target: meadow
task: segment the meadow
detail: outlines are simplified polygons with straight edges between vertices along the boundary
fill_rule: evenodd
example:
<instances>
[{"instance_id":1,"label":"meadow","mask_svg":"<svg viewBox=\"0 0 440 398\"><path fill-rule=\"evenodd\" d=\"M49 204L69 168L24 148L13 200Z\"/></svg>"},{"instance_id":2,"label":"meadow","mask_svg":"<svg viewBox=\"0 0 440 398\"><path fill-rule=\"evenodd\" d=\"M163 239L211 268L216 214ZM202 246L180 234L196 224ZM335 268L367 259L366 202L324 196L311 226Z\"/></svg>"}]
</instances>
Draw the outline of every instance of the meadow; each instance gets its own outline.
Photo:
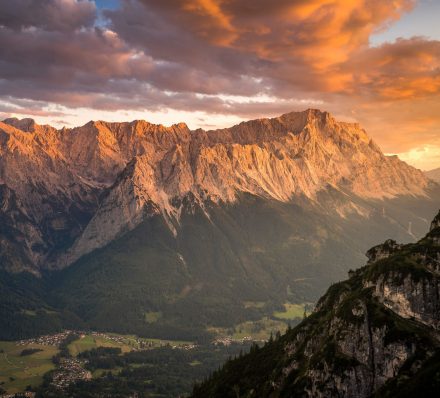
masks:
<instances>
[{"instance_id":1,"label":"meadow","mask_svg":"<svg viewBox=\"0 0 440 398\"><path fill-rule=\"evenodd\" d=\"M18 345L17 342L5 341L0 341L0 391L4 390L11 394L24 391L28 386L37 387L42 383L44 374L56 368L51 358L59 352L58 347L33 343ZM69 354L76 357L80 353L101 347L112 348L119 348L122 354L128 353L140 349L151 349L169 346L179 346L191 344L191 342L185 341L164 340L158 339L148 339L140 338L134 335L122 335L113 333L101 334L92 333L83 335L68 345ZM99 370L94 373L94 377L98 377L103 373ZM23 351L27 352L32 352L27 355L21 355Z\"/></svg>"},{"instance_id":2,"label":"meadow","mask_svg":"<svg viewBox=\"0 0 440 398\"><path fill-rule=\"evenodd\" d=\"M10 393L23 392L28 385L35 386L40 385L43 379L43 375L54 368L51 358L58 353L58 348L54 346L49 346L37 344L29 344L24 346L18 345L14 342L0 342L0 387ZM20 355L24 349L29 349L42 350L25 356Z\"/></svg>"},{"instance_id":3,"label":"meadow","mask_svg":"<svg viewBox=\"0 0 440 398\"><path fill-rule=\"evenodd\" d=\"M82 336L78 339L69 344L68 348L71 355L76 356L80 353L100 347L113 348L120 348L122 353L125 353L140 349L157 348L168 345L173 346L178 346L190 344L192 343L188 341L166 340L147 338L140 338L134 335L124 335L113 333L107 333L102 335L94 334L87 334Z\"/></svg>"},{"instance_id":4,"label":"meadow","mask_svg":"<svg viewBox=\"0 0 440 398\"><path fill-rule=\"evenodd\" d=\"M284 303L284 311L276 311L272 314L275 318L283 320L293 320L298 319L300 320L304 318L304 315L310 311L309 308L311 304L305 304L307 303L300 304Z\"/></svg>"}]
</instances>

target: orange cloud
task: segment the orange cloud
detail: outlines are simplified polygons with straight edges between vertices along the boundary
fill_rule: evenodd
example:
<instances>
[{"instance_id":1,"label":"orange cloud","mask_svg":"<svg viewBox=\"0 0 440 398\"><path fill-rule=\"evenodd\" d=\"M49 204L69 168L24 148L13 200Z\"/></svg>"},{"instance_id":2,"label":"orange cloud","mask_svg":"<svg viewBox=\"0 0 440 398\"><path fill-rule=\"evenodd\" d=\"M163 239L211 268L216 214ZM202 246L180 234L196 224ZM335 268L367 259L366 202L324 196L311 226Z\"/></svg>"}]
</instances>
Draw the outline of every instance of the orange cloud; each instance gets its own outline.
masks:
<instances>
[{"instance_id":1,"label":"orange cloud","mask_svg":"<svg viewBox=\"0 0 440 398\"><path fill-rule=\"evenodd\" d=\"M222 56L253 59L260 63L256 72L246 61L240 69L233 67L228 71L231 76L235 74L262 74L260 77L280 82L291 90L314 90L326 92L353 94L375 95L386 98L406 98L418 92L417 87L422 84L421 93L437 93L438 82L429 69L438 62L439 57L432 47L417 53L414 58L414 50L421 41L407 44L413 50L405 49L403 43L391 44L379 50L369 48L369 38L375 32L384 28L414 7L415 0L395 0L391 2L380 0L280 0L275 2L263 0L152 0L142 0L147 8L172 24L171 30L177 26L192 37L187 44L182 40L182 46L191 46L188 51L198 50L201 57L214 57L218 47L225 48L231 51ZM399 67L402 63L400 75L389 67ZM200 65L200 60L190 60L196 68ZM145 38L145 49L154 52ZM419 69L417 73L410 71L411 66ZM137 40L141 45L143 40Z\"/></svg>"},{"instance_id":2,"label":"orange cloud","mask_svg":"<svg viewBox=\"0 0 440 398\"><path fill-rule=\"evenodd\" d=\"M231 23L231 17L225 14L220 5L220 2L215 0L195 0L193 1L183 2L182 9L185 12L196 15L200 18L200 22L197 26L197 33L206 38L213 39L214 44L223 45L229 45L237 36L234 28Z\"/></svg>"},{"instance_id":3,"label":"orange cloud","mask_svg":"<svg viewBox=\"0 0 440 398\"><path fill-rule=\"evenodd\" d=\"M428 40L421 38L414 38L410 39L400 39L393 43L388 43L376 48L365 49L354 56L352 60L342 67L353 71L352 73L355 78L353 85L361 94L370 97L378 97L385 100L396 100L416 98L433 95L440 93L440 41Z\"/></svg>"},{"instance_id":4,"label":"orange cloud","mask_svg":"<svg viewBox=\"0 0 440 398\"><path fill-rule=\"evenodd\" d=\"M171 17L175 23L180 19L186 22L188 30L213 44L219 44L219 36L223 35L225 39L220 43L232 48L255 53L269 60L284 60L291 57L305 59L312 67L325 68L348 59L353 51L368 43L369 35L400 17L403 12L408 11L414 6L414 0L397 0L390 2L379 0L295 0L268 1L264 0L170 0L165 2L168 6L165 17ZM146 7L152 7L160 13L164 2L157 0L145 0Z\"/></svg>"}]
</instances>

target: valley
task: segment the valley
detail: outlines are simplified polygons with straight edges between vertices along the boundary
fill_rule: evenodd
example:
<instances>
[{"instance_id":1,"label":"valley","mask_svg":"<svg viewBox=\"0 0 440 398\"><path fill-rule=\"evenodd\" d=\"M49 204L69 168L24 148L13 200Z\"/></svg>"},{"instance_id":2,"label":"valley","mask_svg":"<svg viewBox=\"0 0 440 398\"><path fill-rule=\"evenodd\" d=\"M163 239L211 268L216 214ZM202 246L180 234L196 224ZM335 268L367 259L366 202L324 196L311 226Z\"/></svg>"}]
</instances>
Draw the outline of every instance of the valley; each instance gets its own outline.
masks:
<instances>
[{"instance_id":1,"label":"valley","mask_svg":"<svg viewBox=\"0 0 440 398\"><path fill-rule=\"evenodd\" d=\"M0 398L440 398L440 55L440 0L349 0L0 0Z\"/></svg>"},{"instance_id":2,"label":"valley","mask_svg":"<svg viewBox=\"0 0 440 398\"><path fill-rule=\"evenodd\" d=\"M319 300L312 313L297 326L270 340L262 346L252 347L249 353L229 361L205 381L195 386L191 398L276 397L339 397L374 398L393 397L406 398L418 396L437 397L440 385L440 302L439 298L440 280L440 211L432 222L427 234L416 243L400 244L390 240L373 247L367 252L368 262L364 267L350 271L348 279L330 286L325 295Z\"/></svg>"},{"instance_id":3,"label":"valley","mask_svg":"<svg viewBox=\"0 0 440 398\"><path fill-rule=\"evenodd\" d=\"M144 338L133 335L84 331L69 331L17 341L0 341L0 387L9 394L19 393L27 389L31 391L39 390L43 385L50 389L67 390L70 385L84 381L96 380L96 384L103 382L102 378L110 371L117 377L125 368L130 369L145 365L138 362L124 367L119 365L90 368L86 366L89 353L101 352L104 357L113 358L110 363L117 363L119 358L129 353L136 352L153 351L151 358L155 357L155 352L173 361L175 349L189 352L188 359L184 366L198 367L196 372L190 372L191 379L179 385L181 389L172 390L189 393L192 387L192 383L203 375L207 375L214 369L213 364L220 365L226 359L225 355L235 355L247 351L252 344L264 342L283 331L289 326L296 325L303 319L306 308L312 308L311 302L304 305L286 303L283 311L275 311L271 318L266 317L260 320L243 322L230 328L208 327L207 331L213 338L211 342L200 343L185 341L165 340L157 338ZM33 311L25 315L37 316L40 311ZM174 363L175 371L181 372L178 363ZM246 303L245 305L260 306L259 303ZM173 397L165 393L158 396Z\"/></svg>"},{"instance_id":4,"label":"valley","mask_svg":"<svg viewBox=\"0 0 440 398\"><path fill-rule=\"evenodd\" d=\"M19 345L15 342L0 342L0 392L16 393L24 391L29 386L37 386L43 383L43 375L56 367L52 362L52 358L59 350L54 346L32 343L26 344L25 346ZM24 349L31 349L42 350L27 356L20 355Z\"/></svg>"},{"instance_id":5,"label":"valley","mask_svg":"<svg viewBox=\"0 0 440 398\"><path fill-rule=\"evenodd\" d=\"M38 397L60 397L64 395L82 397L84 392L92 393L96 385L104 384L113 389L126 378L131 387L124 387L126 392L141 392L139 376L130 373L142 372L143 383L146 390L144 397L157 396L174 398L175 394L189 393L195 380L201 380L228 358L247 351L255 339L251 334L242 338L235 336L219 337L209 343L200 345L190 342L140 338L133 335L122 335L111 333L76 331L66 331L61 333L13 342L0 342L0 391L8 395L31 390ZM164 384L163 380L175 378L172 386L170 381Z\"/></svg>"},{"instance_id":6,"label":"valley","mask_svg":"<svg viewBox=\"0 0 440 398\"><path fill-rule=\"evenodd\" d=\"M329 286L344 279L348 271L363 266L368 248L388 238L411 244L422 237L439 206L440 185L394 156L386 156L358 124L339 122L327 112L312 109L302 112L293 112L270 119L255 119L223 130L191 130L183 123L167 127L142 121L123 123L91 122L76 128L59 130L27 120L9 119L0 123L0 315L0 340L10 345L22 340L38 345L38 336L56 336L67 330L81 331L75 341L55 344L58 355L45 349L22 358L22 367L7 369L16 376L4 380L7 391L40 384L45 396L57 396L59 389L79 396L87 390L121 389L120 395L139 390L151 395L189 393L194 380L201 380L228 358L264 342L295 326L312 313L314 305ZM28 377L24 369L35 367L32 360L41 356L42 368ZM156 366L158 360L170 362L167 371ZM159 393L158 385L170 387ZM98 367L100 360L109 368Z\"/></svg>"}]
</instances>

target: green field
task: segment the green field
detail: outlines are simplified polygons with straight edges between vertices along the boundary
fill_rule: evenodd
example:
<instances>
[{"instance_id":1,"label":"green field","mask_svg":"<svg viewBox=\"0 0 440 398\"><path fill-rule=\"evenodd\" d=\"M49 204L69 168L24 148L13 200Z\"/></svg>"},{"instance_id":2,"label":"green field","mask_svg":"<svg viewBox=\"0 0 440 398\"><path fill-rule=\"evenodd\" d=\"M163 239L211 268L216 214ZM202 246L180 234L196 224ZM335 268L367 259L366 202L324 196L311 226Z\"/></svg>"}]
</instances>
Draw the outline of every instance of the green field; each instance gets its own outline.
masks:
<instances>
[{"instance_id":1,"label":"green field","mask_svg":"<svg viewBox=\"0 0 440 398\"><path fill-rule=\"evenodd\" d=\"M251 308L255 308L260 309L264 308L266 304L265 302L245 301L243 303L245 309Z\"/></svg>"},{"instance_id":2,"label":"green field","mask_svg":"<svg viewBox=\"0 0 440 398\"><path fill-rule=\"evenodd\" d=\"M232 328L210 327L207 330L211 333L215 334L218 338L230 337L234 340L241 340L247 336L253 340L268 340L271 334L274 335L279 331L282 333L286 330L288 326L287 322L280 320L272 319L265 317L256 321L248 321L238 324Z\"/></svg>"},{"instance_id":3,"label":"green field","mask_svg":"<svg viewBox=\"0 0 440 398\"><path fill-rule=\"evenodd\" d=\"M291 321L295 324L302 320L305 312L308 313L314 305L311 303L304 303L300 304L284 303L284 311L275 311L271 317L263 317L262 319L255 321L248 321L238 324L231 328L211 327L207 328L208 332L215 334L218 338L229 337L235 340L240 340L246 337L249 337L253 340L265 340L269 339L270 335L275 335L278 331L284 333ZM258 302L242 302L248 308L261 308L265 304Z\"/></svg>"},{"instance_id":4,"label":"green field","mask_svg":"<svg viewBox=\"0 0 440 398\"><path fill-rule=\"evenodd\" d=\"M25 346L18 346L13 342L0 342L0 383L5 383L0 386L5 389L8 393L14 393L24 391L27 385L37 386L41 384L43 375L54 368L51 358L58 352L57 347L34 344L29 344ZM19 356L24 349L29 349L32 348L43 350L30 355L26 356Z\"/></svg>"},{"instance_id":5,"label":"green field","mask_svg":"<svg viewBox=\"0 0 440 398\"><path fill-rule=\"evenodd\" d=\"M109 338L103 336L99 336L88 334L69 344L68 348L71 355L76 356L80 353L94 348L103 347L120 348L123 354L124 353L140 348L139 341L150 344L151 348L155 348L166 345L177 346L191 344L191 342L187 341L159 340L161 339L140 339L133 335L123 335L111 333L108 333ZM111 337L113 336L118 338L122 341L114 341Z\"/></svg>"},{"instance_id":6,"label":"green field","mask_svg":"<svg viewBox=\"0 0 440 398\"><path fill-rule=\"evenodd\" d=\"M158 321L162 316L162 312L149 312L145 313L145 319L147 323L154 323Z\"/></svg>"},{"instance_id":7,"label":"green field","mask_svg":"<svg viewBox=\"0 0 440 398\"><path fill-rule=\"evenodd\" d=\"M123 342L117 342L111 339L104 337L99 336L95 336L90 334L80 338L69 344L68 348L71 355L74 356L78 355L79 353L99 347L105 347L120 348L122 352L128 352L132 350L136 347L133 339L124 337Z\"/></svg>"},{"instance_id":8,"label":"green field","mask_svg":"<svg viewBox=\"0 0 440 398\"><path fill-rule=\"evenodd\" d=\"M274 335L279 331L283 334L287 328L287 324L284 322L271 319L266 317L262 319L257 321L249 321L238 324L235 328L234 332L231 337L234 339L242 339L245 337L250 337L255 340L268 340L271 334Z\"/></svg>"},{"instance_id":9,"label":"green field","mask_svg":"<svg viewBox=\"0 0 440 398\"><path fill-rule=\"evenodd\" d=\"M190 341L178 340L168 340L149 338L142 338L141 340L145 342L150 342L155 348L167 345L174 346L181 346L186 345L194 343Z\"/></svg>"},{"instance_id":10,"label":"green field","mask_svg":"<svg viewBox=\"0 0 440 398\"><path fill-rule=\"evenodd\" d=\"M0 386L9 393L15 393L24 391L26 387L30 385L34 387L40 385L43 379L43 375L54 368L52 361L52 357L60 351L57 347L37 344L30 344L18 346L15 342L6 342L0 341ZM155 348L167 345L176 346L191 344L191 342L154 339L140 339L133 335L122 335L107 333L108 337L89 334L85 335L69 344L68 348L71 355L76 356L80 353L98 347L105 347L120 348L123 354L141 347L139 342L148 343L148 347ZM32 348L42 350L27 356L19 356L24 349L30 349ZM96 370L92 376L99 377L104 370ZM112 337L118 338L119 341L115 341Z\"/></svg>"},{"instance_id":11,"label":"green field","mask_svg":"<svg viewBox=\"0 0 440 398\"><path fill-rule=\"evenodd\" d=\"M307 308L308 308L308 304L302 303L304 304L296 304L286 303L284 304L285 310L283 311L278 311L274 312L273 316L278 319L287 320L302 319Z\"/></svg>"}]
</instances>

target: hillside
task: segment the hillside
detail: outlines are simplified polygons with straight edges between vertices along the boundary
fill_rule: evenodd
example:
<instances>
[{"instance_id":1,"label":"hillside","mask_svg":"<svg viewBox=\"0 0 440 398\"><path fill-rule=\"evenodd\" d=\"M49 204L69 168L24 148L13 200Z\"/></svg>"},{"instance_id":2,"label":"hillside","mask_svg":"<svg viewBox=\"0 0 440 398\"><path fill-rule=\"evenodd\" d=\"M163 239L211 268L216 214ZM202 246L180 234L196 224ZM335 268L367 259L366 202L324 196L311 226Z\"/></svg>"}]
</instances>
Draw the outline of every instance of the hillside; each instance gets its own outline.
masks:
<instances>
[{"instance_id":1,"label":"hillside","mask_svg":"<svg viewBox=\"0 0 440 398\"><path fill-rule=\"evenodd\" d=\"M205 382L195 387L192 397L287 397L411 397L416 396L435 397L440 387L440 270L438 260L440 256L440 212L431 224L430 232L417 243L402 245L390 240L369 250L367 254L369 261L367 265L355 271L350 271L348 280L332 285L318 303L313 313L295 328L269 342L261 348L253 347L250 353L228 362Z\"/></svg>"},{"instance_id":2,"label":"hillside","mask_svg":"<svg viewBox=\"0 0 440 398\"><path fill-rule=\"evenodd\" d=\"M105 247L85 256L71 266L58 273L54 273L51 280L53 304L75 313L95 328L123 332L140 332L156 336L166 333L167 338L192 339L210 327L230 328L246 320L259 320L287 302L299 303L314 302L331 282L342 279L351 265L362 266L364 245L371 245L379 237L384 240L390 228L389 219L377 212L370 217L367 225L365 218L355 214L343 220L337 215L326 214L319 207L308 204L287 204L277 201L268 201L248 195L241 197L239 205L197 207L181 217L180 233L175 237L161 216L150 217L134 229ZM145 313L160 312L162 316L153 323L145 323ZM247 306L248 302L265 304L259 307ZM397 236L408 239L404 228ZM210 215L208 219L205 214L206 209Z\"/></svg>"}]
</instances>

